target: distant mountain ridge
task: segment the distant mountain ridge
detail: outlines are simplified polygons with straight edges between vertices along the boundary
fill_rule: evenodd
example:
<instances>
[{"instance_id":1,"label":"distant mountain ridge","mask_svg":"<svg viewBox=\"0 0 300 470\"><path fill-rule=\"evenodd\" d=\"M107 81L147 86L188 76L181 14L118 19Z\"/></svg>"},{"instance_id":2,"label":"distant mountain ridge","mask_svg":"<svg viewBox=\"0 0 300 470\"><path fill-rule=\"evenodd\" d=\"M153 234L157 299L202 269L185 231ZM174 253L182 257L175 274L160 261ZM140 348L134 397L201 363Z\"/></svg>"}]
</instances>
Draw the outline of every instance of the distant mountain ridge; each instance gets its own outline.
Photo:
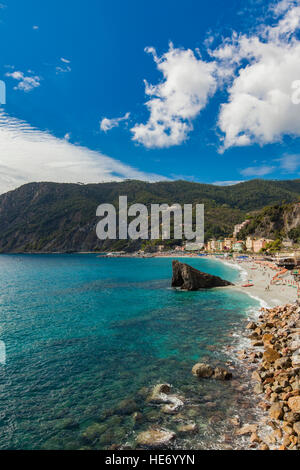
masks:
<instances>
[{"instance_id":1,"label":"distant mountain ridge","mask_svg":"<svg viewBox=\"0 0 300 470\"><path fill-rule=\"evenodd\" d=\"M25 252L57 252L80 251L133 250L138 249L143 243L142 241L120 240L110 240L102 241L97 239L95 229L97 222L96 209L100 203L113 203L117 208L119 195L127 195L129 205L140 202L149 206L152 203L166 203L170 204L205 203L205 230L206 238L214 237L218 238L230 235L234 225L243 221L248 213L271 205L292 203L300 200L300 179L287 181L253 180L226 187L182 181L150 183L132 180L117 182L81 185L75 184L42 182L27 184L0 196L0 253ZM179 243L172 241L170 245Z\"/></svg>"}]
</instances>

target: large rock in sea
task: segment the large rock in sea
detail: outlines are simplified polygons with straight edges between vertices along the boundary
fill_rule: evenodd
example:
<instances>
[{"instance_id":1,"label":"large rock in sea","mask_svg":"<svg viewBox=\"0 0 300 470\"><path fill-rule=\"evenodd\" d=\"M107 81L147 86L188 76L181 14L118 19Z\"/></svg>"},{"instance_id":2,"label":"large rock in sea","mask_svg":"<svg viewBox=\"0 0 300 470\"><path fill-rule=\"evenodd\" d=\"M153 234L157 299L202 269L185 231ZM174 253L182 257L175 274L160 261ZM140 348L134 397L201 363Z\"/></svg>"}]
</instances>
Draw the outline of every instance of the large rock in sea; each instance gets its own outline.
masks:
<instances>
[{"instance_id":1,"label":"large rock in sea","mask_svg":"<svg viewBox=\"0 0 300 470\"><path fill-rule=\"evenodd\" d=\"M217 276L212 275L200 271L184 263L174 260L172 264L173 272L172 283L172 287L179 287L183 290L194 291L200 289L204 289L218 287L229 286L234 284Z\"/></svg>"}]
</instances>

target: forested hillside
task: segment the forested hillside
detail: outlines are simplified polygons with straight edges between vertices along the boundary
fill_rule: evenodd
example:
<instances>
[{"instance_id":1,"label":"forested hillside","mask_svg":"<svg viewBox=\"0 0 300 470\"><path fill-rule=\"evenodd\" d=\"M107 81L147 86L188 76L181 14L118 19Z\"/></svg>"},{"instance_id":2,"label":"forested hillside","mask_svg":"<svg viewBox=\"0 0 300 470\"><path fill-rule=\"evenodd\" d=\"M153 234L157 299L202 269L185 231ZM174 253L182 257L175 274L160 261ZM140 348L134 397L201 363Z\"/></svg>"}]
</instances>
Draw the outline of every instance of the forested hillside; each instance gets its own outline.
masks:
<instances>
[{"instance_id":1,"label":"forested hillside","mask_svg":"<svg viewBox=\"0 0 300 470\"><path fill-rule=\"evenodd\" d=\"M118 199L120 195L128 195L128 204L143 203L149 207L152 203L186 203L205 203L205 238L231 235L234 224L243 221L247 213L259 210L266 206L291 203L299 200L300 192L300 180L286 181L275 181L253 180L248 182L225 187L182 181L150 183L138 181L130 181L82 185L76 184L42 183L31 183L0 196L0 252L51 252L119 250L135 250L141 246L141 241L134 242L125 240L117 241L107 240L103 242L97 239L95 229L98 220L95 215L97 206L108 201L118 207Z\"/></svg>"}]
</instances>

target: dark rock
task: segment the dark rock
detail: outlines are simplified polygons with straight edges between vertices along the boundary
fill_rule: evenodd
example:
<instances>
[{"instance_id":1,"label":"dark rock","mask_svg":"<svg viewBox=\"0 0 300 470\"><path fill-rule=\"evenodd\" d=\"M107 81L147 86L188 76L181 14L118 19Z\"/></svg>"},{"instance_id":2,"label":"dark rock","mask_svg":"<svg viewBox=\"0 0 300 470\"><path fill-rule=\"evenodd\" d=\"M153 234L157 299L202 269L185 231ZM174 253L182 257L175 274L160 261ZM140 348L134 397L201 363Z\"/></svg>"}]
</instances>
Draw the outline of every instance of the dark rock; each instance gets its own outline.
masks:
<instances>
[{"instance_id":1,"label":"dark rock","mask_svg":"<svg viewBox=\"0 0 300 470\"><path fill-rule=\"evenodd\" d=\"M234 285L231 282L224 280L220 277L211 275L207 273L202 272L184 263L174 260L172 263L173 272L172 283L172 287L179 287L184 290L192 291L204 288L211 288L218 287Z\"/></svg>"},{"instance_id":2,"label":"dark rock","mask_svg":"<svg viewBox=\"0 0 300 470\"><path fill-rule=\"evenodd\" d=\"M230 380L232 377L232 373L230 372L226 369L220 367L216 367L214 371L213 379L214 378L218 380Z\"/></svg>"}]
</instances>

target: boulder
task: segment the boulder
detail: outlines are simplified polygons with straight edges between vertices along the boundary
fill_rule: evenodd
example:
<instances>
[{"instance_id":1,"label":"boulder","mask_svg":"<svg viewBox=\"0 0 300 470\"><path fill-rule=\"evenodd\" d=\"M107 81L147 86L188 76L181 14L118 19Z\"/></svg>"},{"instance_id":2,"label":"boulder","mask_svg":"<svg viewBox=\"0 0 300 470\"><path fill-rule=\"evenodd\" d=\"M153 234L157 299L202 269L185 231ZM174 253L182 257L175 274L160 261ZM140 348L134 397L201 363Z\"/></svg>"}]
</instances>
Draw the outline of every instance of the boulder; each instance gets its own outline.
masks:
<instances>
[{"instance_id":1,"label":"boulder","mask_svg":"<svg viewBox=\"0 0 300 470\"><path fill-rule=\"evenodd\" d=\"M169 393L171 390L171 386L168 384L159 384L155 386L154 386L152 390L150 395L147 400L149 402L157 403L161 403L165 401L165 395Z\"/></svg>"},{"instance_id":2,"label":"boulder","mask_svg":"<svg viewBox=\"0 0 300 470\"><path fill-rule=\"evenodd\" d=\"M243 426L241 426L243 427L236 431L236 434L241 436L243 435L256 433L258 428L258 425L254 424L250 425L251 424L247 424Z\"/></svg>"},{"instance_id":3,"label":"boulder","mask_svg":"<svg viewBox=\"0 0 300 470\"><path fill-rule=\"evenodd\" d=\"M284 421L292 424L297 422L300 421L300 413L288 412L284 414Z\"/></svg>"},{"instance_id":4,"label":"boulder","mask_svg":"<svg viewBox=\"0 0 300 470\"><path fill-rule=\"evenodd\" d=\"M299 437L300 435L300 421L299 421L295 423L294 422L293 428L295 432L296 432Z\"/></svg>"},{"instance_id":5,"label":"boulder","mask_svg":"<svg viewBox=\"0 0 300 470\"><path fill-rule=\"evenodd\" d=\"M220 367L216 367L214 371L213 378L214 378L218 380L230 380L232 377L232 373L225 369Z\"/></svg>"},{"instance_id":6,"label":"boulder","mask_svg":"<svg viewBox=\"0 0 300 470\"><path fill-rule=\"evenodd\" d=\"M178 287L183 290L194 291L200 289L204 289L218 287L229 286L234 284L217 276L212 275L200 271L184 263L174 260L172 263L173 272L172 283L172 287Z\"/></svg>"},{"instance_id":7,"label":"boulder","mask_svg":"<svg viewBox=\"0 0 300 470\"><path fill-rule=\"evenodd\" d=\"M296 413L300 413L300 396L297 396L289 398L288 403L289 408L294 412Z\"/></svg>"},{"instance_id":8,"label":"boulder","mask_svg":"<svg viewBox=\"0 0 300 470\"><path fill-rule=\"evenodd\" d=\"M280 359L280 354L275 350L271 348L266 348L266 349L263 355L263 360L268 363L272 363L279 359Z\"/></svg>"},{"instance_id":9,"label":"boulder","mask_svg":"<svg viewBox=\"0 0 300 470\"><path fill-rule=\"evenodd\" d=\"M192 369L192 374L200 378L208 378L212 377L214 373L214 369L209 365L204 363L196 363Z\"/></svg>"},{"instance_id":10,"label":"boulder","mask_svg":"<svg viewBox=\"0 0 300 470\"><path fill-rule=\"evenodd\" d=\"M168 395L166 401L169 403L162 407L162 412L168 414L173 414L178 412L181 407L183 407L184 403L183 399L185 398L174 395Z\"/></svg>"},{"instance_id":11,"label":"boulder","mask_svg":"<svg viewBox=\"0 0 300 470\"><path fill-rule=\"evenodd\" d=\"M142 432L138 435L136 440L138 444L144 447L156 448L163 447L169 444L176 436L174 432L164 429L149 429L149 430Z\"/></svg>"},{"instance_id":12,"label":"boulder","mask_svg":"<svg viewBox=\"0 0 300 470\"><path fill-rule=\"evenodd\" d=\"M281 403L276 402L274 403L273 403L269 410L269 416L273 419L282 419L283 417L283 407Z\"/></svg>"},{"instance_id":13,"label":"boulder","mask_svg":"<svg viewBox=\"0 0 300 470\"><path fill-rule=\"evenodd\" d=\"M269 446L265 443L262 443L259 449L260 450L265 451L269 450Z\"/></svg>"},{"instance_id":14,"label":"boulder","mask_svg":"<svg viewBox=\"0 0 300 470\"><path fill-rule=\"evenodd\" d=\"M254 392L259 395L260 394L262 394L264 392L264 388L262 384L261 383L257 383L254 387Z\"/></svg>"}]
</instances>

